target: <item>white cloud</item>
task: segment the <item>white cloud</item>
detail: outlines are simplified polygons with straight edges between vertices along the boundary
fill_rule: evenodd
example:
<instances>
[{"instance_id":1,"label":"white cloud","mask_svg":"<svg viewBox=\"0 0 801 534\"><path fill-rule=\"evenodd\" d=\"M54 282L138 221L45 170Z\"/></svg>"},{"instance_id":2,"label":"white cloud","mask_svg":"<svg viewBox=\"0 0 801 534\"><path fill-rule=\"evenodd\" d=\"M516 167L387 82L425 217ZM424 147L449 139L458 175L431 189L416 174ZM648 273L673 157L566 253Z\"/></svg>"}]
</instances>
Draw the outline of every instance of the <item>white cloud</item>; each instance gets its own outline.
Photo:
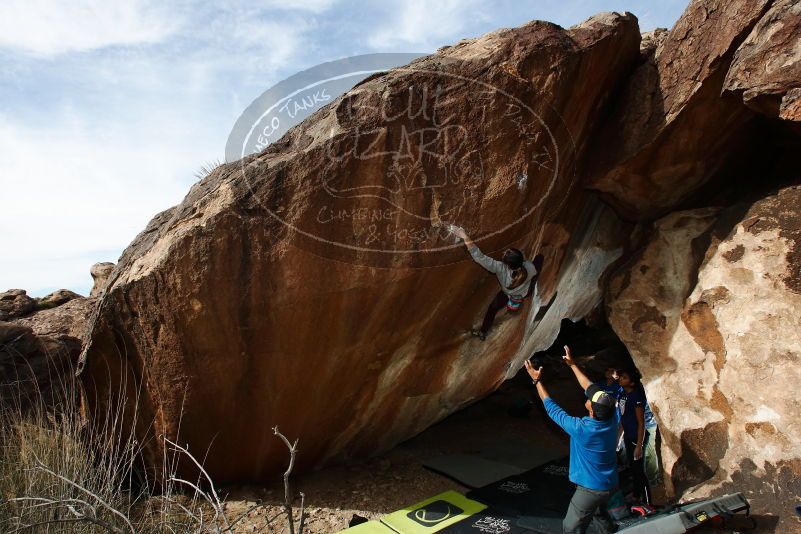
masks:
<instances>
[{"instance_id":1,"label":"white cloud","mask_svg":"<svg viewBox=\"0 0 801 534\"><path fill-rule=\"evenodd\" d=\"M181 201L192 182L194 173L203 163L223 158L226 134L245 104L235 105L229 89L241 89L248 100L266 88L266 80L306 57L310 29L315 25L314 18L294 9L279 15L262 7L231 5L222 10L200 5L189 21L165 47L117 49L113 54L75 54L44 64L29 53L11 56L19 71L17 82L0 88L6 111L0 111L0 188L4 204L0 212L0 289L23 288L36 295L60 286L82 292L91 286L89 267L97 261L116 261L121 251L156 213ZM203 23L203 31L186 32L187 27ZM321 8L329 2L310 2L305 7ZM49 48L37 43L39 52Z\"/></svg>"},{"instance_id":2,"label":"white cloud","mask_svg":"<svg viewBox=\"0 0 801 534\"><path fill-rule=\"evenodd\" d=\"M149 0L130 0L120 1L98 0L4 0L0 5L0 47L7 48L38 56L54 56L65 53L86 51L114 45L126 45L160 42L176 30L179 24L174 13L169 13Z\"/></svg>"},{"instance_id":3,"label":"white cloud","mask_svg":"<svg viewBox=\"0 0 801 534\"><path fill-rule=\"evenodd\" d=\"M314 13L321 13L326 11L336 4L338 0L294 0L290 1L284 0L268 0L260 3L260 5L269 7L275 9L293 10L306 11Z\"/></svg>"},{"instance_id":4,"label":"white cloud","mask_svg":"<svg viewBox=\"0 0 801 534\"><path fill-rule=\"evenodd\" d=\"M240 65L246 65L252 69L264 69L275 70L285 67L290 64L307 45L307 32L313 27L313 23L300 19L289 22L240 14L232 24L229 30L231 34L227 43L218 43L220 47L234 48L231 52L235 54Z\"/></svg>"},{"instance_id":5,"label":"white cloud","mask_svg":"<svg viewBox=\"0 0 801 534\"><path fill-rule=\"evenodd\" d=\"M369 35L368 42L374 49L390 50L398 46L410 46L425 50L430 50L466 36L461 34L469 23L478 22L485 18L484 3L476 0L442 0L435 2L424 0L405 0L388 3L388 20Z\"/></svg>"},{"instance_id":6,"label":"white cloud","mask_svg":"<svg viewBox=\"0 0 801 534\"><path fill-rule=\"evenodd\" d=\"M4 251L0 274L0 291L13 287L29 289L60 287L83 289L90 282L89 267L97 261L116 261L119 254L154 214L180 201L188 188L192 173L202 159L199 153L208 153L208 147L196 137L180 139L180 132L160 131L154 127L160 120L171 121L169 114L154 109L138 124L123 120L119 124L91 125L67 113L54 118L49 125L30 126L0 118L0 189L3 193L3 208L0 212L0 250Z\"/></svg>"},{"instance_id":7,"label":"white cloud","mask_svg":"<svg viewBox=\"0 0 801 534\"><path fill-rule=\"evenodd\" d=\"M313 32L318 26L316 14L309 11L322 10L334 4L334 0L319 0L279 6L272 8L262 2L258 3L238 1L228 2L224 9L210 8L194 15L195 19L202 20L206 28L202 35L184 35L180 37L195 44L194 50L185 51L184 61L198 62L221 73L236 73L238 85L247 84L246 78L254 77L263 85L265 79L271 79L277 72L303 62L308 56L314 36Z\"/></svg>"}]
</instances>

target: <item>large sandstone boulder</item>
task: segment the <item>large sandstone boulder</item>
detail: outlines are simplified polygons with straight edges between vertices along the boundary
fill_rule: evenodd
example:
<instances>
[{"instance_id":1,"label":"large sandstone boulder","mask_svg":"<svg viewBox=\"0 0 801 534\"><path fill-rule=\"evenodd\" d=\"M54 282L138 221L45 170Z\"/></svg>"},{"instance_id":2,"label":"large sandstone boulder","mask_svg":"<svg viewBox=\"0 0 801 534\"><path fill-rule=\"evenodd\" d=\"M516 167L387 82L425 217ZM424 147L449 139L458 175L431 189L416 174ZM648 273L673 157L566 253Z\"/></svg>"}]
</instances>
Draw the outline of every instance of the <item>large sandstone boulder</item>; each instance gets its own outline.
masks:
<instances>
[{"instance_id":1,"label":"large sandstone boulder","mask_svg":"<svg viewBox=\"0 0 801 534\"><path fill-rule=\"evenodd\" d=\"M777 117L792 121L801 121L801 4L796 0L775 0L767 13L763 16L737 51L726 77L724 90L740 93L745 104L753 109L771 117Z\"/></svg>"},{"instance_id":2,"label":"large sandstone boulder","mask_svg":"<svg viewBox=\"0 0 801 534\"><path fill-rule=\"evenodd\" d=\"M648 395L660 422L664 442L662 454L672 491L687 498L728 491L745 491L757 509L792 517L792 506L801 502L801 424L798 385L801 380L801 329L797 328L801 311L801 187L795 185L754 203L721 210L712 208L672 214L657 222L649 243L613 276L605 299L610 323L629 349L643 373Z\"/></svg>"},{"instance_id":3,"label":"large sandstone boulder","mask_svg":"<svg viewBox=\"0 0 801 534\"><path fill-rule=\"evenodd\" d=\"M617 94L615 106L597 138L590 163L591 187L600 192L628 219L646 220L661 216L687 199L718 172L731 155L748 147L750 139L748 128L754 115L735 94L721 94L732 57L770 5L772 0L693 0L669 34L650 39L643 51L643 61Z\"/></svg>"},{"instance_id":4,"label":"large sandstone boulder","mask_svg":"<svg viewBox=\"0 0 801 534\"><path fill-rule=\"evenodd\" d=\"M95 410L104 410L102 400L122 387L130 388L129 400L140 387L137 427L139 435L177 437L206 459L206 467L217 481L256 480L274 476L285 463L285 449L270 431L274 425L300 442L299 469L386 449L495 389L533 351L549 347L563 317L583 317L600 302L600 275L621 253L627 227L582 188L575 167L610 93L637 61L640 34L632 15L601 14L569 30L541 21L458 43L402 68L373 76L307 119L262 153L219 168L193 187L181 204L156 216L121 256L93 318L82 374ZM449 223L464 226L486 252L498 253L510 245L546 256L538 301L514 317L503 316L485 344L464 334L479 319L497 287L495 279L473 263L448 230ZM162 456L158 439L149 439L146 457L155 466Z\"/></svg>"}]
</instances>

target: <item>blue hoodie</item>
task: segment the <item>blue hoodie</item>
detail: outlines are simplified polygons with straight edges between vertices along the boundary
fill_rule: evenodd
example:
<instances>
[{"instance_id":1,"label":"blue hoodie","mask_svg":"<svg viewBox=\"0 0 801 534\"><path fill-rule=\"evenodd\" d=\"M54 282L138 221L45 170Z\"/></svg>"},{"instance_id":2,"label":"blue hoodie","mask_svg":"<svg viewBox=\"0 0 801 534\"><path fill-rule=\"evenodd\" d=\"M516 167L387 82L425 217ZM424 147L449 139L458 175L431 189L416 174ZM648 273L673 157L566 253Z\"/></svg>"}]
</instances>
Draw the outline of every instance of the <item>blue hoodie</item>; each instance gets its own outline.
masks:
<instances>
[{"instance_id":1,"label":"blue hoodie","mask_svg":"<svg viewBox=\"0 0 801 534\"><path fill-rule=\"evenodd\" d=\"M609 490L618 486L616 449L619 420L618 410L614 410L614 415L605 421L600 421L588 416L580 418L570 416L554 401L549 397L544 400L544 406L550 418L570 436L570 452L569 479L575 484L594 490Z\"/></svg>"}]
</instances>

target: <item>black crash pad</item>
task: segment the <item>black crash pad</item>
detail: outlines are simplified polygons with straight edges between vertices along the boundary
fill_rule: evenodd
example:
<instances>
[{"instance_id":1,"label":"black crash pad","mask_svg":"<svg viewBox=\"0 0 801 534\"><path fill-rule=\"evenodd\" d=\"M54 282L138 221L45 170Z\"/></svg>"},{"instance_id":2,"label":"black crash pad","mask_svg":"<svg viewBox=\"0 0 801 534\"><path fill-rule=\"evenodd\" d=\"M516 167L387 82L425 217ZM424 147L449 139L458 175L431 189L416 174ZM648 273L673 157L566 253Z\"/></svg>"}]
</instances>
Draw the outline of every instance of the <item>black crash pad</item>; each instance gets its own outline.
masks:
<instances>
[{"instance_id":1,"label":"black crash pad","mask_svg":"<svg viewBox=\"0 0 801 534\"><path fill-rule=\"evenodd\" d=\"M526 534L532 532L517 525L518 518L492 509L486 509L476 514L446 528L440 532L444 534Z\"/></svg>"},{"instance_id":2,"label":"black crash pad","mask_svg":"<svg viewBox=\"0 0 801 534\"><path fill-rule=\"evenodd\" d=\"M548 463L518 475L514 475L480 488L471 491L467 494L469 498L486 504L497 511L514 516L537 516L557 518L562 521L576 487L568 479L569 458L565 457Z\"/></svg>"}]
</instances>

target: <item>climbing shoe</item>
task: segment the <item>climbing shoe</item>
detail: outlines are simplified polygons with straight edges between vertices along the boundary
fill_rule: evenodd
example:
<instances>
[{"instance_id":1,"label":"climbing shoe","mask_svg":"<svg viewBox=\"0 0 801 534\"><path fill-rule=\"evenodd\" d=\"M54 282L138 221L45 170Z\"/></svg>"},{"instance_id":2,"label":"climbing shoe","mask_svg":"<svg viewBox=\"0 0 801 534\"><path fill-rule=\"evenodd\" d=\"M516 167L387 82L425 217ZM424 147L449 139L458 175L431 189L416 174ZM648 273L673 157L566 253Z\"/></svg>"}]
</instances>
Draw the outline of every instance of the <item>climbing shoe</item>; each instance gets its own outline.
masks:
<instances>
[{"instance_id":1,"label":"climbing shoe","mask_svg":"<svg viewBox=\"0 0 801 534\"><path fill-rule=\"evenodd\" d=\"M482 331L478 329L470 329L470 334L475 337L477 337L482 341L486 340L486 334Z\"/></svg>"}]
</instances>

